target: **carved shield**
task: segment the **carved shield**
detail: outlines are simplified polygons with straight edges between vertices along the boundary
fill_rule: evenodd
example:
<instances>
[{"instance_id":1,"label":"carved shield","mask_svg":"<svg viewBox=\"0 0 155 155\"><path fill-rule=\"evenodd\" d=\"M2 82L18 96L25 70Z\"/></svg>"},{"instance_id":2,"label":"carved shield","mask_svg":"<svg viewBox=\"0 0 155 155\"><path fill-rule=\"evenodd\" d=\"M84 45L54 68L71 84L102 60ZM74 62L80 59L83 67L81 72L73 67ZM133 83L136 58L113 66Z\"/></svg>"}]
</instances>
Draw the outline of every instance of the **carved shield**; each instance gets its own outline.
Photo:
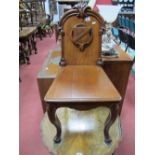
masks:
<instances>
[{"instance_id":1,"label":"carved shield","mask_svg":"<svg viewBox=\"0 0 155 155\"><path fill-rule=\"evenodd\" d=\"M75 25L72 27L71 34L71 39L74 45L80 49L80 51L84 51L84 50L91 42L93 38L93 36L92 27L84 24L82 23Z\"/></svg>"}]
</instances>

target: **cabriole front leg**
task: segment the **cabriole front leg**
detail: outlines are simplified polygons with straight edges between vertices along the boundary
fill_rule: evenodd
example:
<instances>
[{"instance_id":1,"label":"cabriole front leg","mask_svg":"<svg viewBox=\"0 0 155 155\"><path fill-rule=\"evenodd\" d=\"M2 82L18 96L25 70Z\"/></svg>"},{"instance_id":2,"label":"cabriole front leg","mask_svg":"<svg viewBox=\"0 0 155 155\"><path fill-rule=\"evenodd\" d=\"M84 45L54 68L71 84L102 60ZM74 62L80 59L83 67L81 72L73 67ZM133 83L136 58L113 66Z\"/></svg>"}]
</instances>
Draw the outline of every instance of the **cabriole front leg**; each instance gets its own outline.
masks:
<instances>
[{"instance_id":1,"label":"cabriole front leg","mask_svg":"<svg viewBox=\"0 0 155 155\"><path fill-rule=\"evenodd\" d=\"M104 132L105 142L105 143L109 145L109 143L110 145L112 141L110 136L109 135L109 130L112 125L115 121L118 115L119 104L118 106L118 104L114 104L109 107L110 108L110 112L105 122Z\"/></svg>"},{"instance_id":2,"label":"cabriole front leg","mask_svg":"<svg viewBox=\"0 0 155 155\"><path fill-rule=\"evenodd\" d=\"M62 132L61 128L61 124L59 119L56 113L56 108L57 110L56 106L54 106L48 105L47 109L48 115L50 121L56 128L56 136L54 138L54 142L56 143L60 143L61 141L61 130Z\"/></svg>"}]
</instances>

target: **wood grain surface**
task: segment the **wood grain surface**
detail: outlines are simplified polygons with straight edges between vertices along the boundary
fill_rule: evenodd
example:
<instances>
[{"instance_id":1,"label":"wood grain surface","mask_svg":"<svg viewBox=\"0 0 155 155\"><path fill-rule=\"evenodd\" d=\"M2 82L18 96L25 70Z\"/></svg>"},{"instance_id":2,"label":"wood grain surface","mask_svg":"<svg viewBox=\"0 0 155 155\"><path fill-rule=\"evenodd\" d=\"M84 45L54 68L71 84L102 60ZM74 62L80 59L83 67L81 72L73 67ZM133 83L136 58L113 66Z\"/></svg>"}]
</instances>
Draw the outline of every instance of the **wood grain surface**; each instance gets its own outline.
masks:
<instances>
[{"instance_id":1,"label":"wood grain surface","mask_svg":"<svg viewBox=\"0 0 155 155\"><path fill-rule=\"evenodd\" d=\"M114 86L101 67L90 65L70 66L70 65L60 69L60 72L59 72L57 77L48 91L45 97L45 101L48 102L54 101L63 102L82 101L80 102L91 101L89 102L98 101L104 102L113 101L118 101L122 100L120 95Z\"/></svg>"}]
</instances>

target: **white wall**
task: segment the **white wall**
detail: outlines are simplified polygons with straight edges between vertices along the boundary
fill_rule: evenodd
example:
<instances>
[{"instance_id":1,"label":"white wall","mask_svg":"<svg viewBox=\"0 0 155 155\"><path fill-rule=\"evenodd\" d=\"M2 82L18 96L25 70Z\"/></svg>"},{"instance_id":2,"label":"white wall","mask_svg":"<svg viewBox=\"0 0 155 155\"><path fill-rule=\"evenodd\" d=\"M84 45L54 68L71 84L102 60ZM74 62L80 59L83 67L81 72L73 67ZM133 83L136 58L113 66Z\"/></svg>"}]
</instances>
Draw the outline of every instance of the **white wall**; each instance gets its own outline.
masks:
<instances>
[{"instance_id":1,"label":"white wall","mask_svg":"<svg viewBox=\"0 0 155 155\"><path fill-rule=\"evenodd\" d=\"M50 14L49 4L49 0L46 0L45 3L45 10L46 14Z\"/></svg>"}]
</instances>

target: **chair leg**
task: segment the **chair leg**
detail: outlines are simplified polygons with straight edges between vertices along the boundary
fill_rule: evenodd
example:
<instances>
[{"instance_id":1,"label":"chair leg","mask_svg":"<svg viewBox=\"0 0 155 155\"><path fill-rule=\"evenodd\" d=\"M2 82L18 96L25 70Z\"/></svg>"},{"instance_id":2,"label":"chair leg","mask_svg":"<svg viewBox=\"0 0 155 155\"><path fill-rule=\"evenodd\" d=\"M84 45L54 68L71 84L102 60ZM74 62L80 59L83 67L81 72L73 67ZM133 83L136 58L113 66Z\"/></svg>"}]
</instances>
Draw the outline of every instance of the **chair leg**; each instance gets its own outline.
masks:
<instances>
[{"instance_id":1,"label":"chair leg","mask_svg":"<svg viewBox=\"0 0 155 155\"><path fill-rule=\"evenodd\" d=\"M33 33L31 40L32 49L36 52L34 53L37 54L37 51L36 42L34 38L34 34Z\"/></svg>"},{"instance_id":2,"label":"chair leg","mask_svg":"<svg viewBox=\"0 0 155 155\"><path fill-rule=\"evenodd\" d=\"M48 31L48 34L50 38L52 34L51 33L51 29L46 30Z\"/></svg>"},{"instance_id":3,"label":"chair leg","mask_svg":"<svg viewBox=\"0 0 155 155\"><path fill-rule=\"evenodd\" d=\"M42 34L41 27L38 27L38 35L40 39L41 41L42 39Z\"/></svg>"}]
</instances>

